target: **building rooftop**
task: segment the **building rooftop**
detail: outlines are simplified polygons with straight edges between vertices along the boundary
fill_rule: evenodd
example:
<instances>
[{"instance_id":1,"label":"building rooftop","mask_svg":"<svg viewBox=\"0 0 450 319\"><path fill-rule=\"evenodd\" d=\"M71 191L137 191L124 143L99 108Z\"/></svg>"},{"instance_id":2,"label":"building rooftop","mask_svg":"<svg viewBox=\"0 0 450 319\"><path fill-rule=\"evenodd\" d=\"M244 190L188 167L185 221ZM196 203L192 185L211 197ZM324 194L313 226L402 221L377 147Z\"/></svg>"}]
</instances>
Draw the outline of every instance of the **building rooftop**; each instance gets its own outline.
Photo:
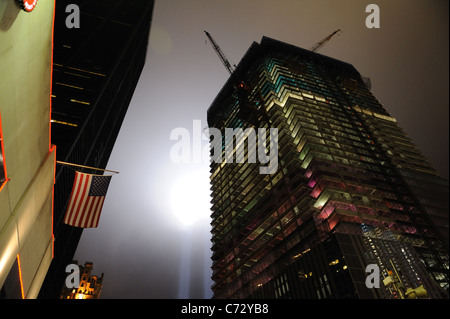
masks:
<instances>
[{"instance_id":1,"label":"building rooftop","mask_svg":"<svg viewBox=\"0 0 450 319\"><path fill-rule=\"evenodd\" d=\"M260 43L253 42L238 64L236 68L213 101L207 112L208 116L208 123L213 113L217 111L221 104L223 99L231 95L234 89L234 85L244 79L248 70L255 61L266 53L271 52L277 53L284 52L287 54L291 54L311 60L319 60L321 64L332 66L334 68L345 69L348 71L357 73L361 77L358 71L350 64L321 54L268 37L263 36Z\"/></svg>"}]
</instances>

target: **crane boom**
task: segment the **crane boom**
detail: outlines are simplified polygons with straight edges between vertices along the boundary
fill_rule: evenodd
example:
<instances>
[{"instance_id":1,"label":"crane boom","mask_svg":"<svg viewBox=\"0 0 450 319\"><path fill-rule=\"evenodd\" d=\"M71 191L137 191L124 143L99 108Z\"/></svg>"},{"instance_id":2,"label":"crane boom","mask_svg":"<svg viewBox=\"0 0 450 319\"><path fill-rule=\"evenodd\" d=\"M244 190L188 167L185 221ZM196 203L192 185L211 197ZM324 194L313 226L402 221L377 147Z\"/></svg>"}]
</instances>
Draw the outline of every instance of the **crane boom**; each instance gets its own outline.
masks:
<instances>
[{"instance_id":1,"label":"crane boom","mask_svg":"<svg viewBox=\"0 0 450 319\"><path fill-rule=\"evenodd\" d=\"M315 52L319 49L327 42L336 34L342 31L339 29L338 29L328 36L319 42L312 48L310 50L314 52Z\"/></svg>"},{"instance_id":2,"label":"crane boom","mask_svg":"<svg viewBox=\"0 0 450 319\"><path fill-rule=\"evenodd\" d=\"M214 49L218 55L224 65L230 74L232 74L234 70L234 68L227 59L217 43L214 40L210 34L206 31L204 31L211 43Z\"/></svg>"}]
</instances>

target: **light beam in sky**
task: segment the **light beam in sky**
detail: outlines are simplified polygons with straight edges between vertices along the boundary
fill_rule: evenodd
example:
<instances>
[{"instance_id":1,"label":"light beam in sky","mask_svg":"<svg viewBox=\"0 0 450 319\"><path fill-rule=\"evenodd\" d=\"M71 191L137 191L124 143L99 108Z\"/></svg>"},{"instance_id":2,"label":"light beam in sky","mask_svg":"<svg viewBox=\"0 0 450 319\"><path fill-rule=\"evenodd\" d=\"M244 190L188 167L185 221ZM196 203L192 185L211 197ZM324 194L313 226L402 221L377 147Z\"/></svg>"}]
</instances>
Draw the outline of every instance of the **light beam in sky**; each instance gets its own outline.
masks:
<instances>
[{"instance_id":1,"label":"light beam in sky","mask_svg":"<svg viewBox=\"0 0 450 319\"><path fill-rule=\"evenodd\" d=\"M181 225L187 227L192 225L203 218L209 218L210 214L210 198L204 194L210 194L209 174L208 167L206 166L185 174L177 178L173 183L170 194L170 201L173 212L179 221Z\"/></svg>"},{"instance_id":2,"label":"light beam in sky","mask_svg":"<svg viewBox=\"0 0 450 319\"><path fill-rule=\"evenodd\" d=\"M182 169L179 177L174 179L173 184L170 190L170 202L172 209L174 215L184 229L183 232L181 258L179 277L178 298L185 299L190 297L191 270L192 264L191 256L193 252L191 239L195 224L200 224L200 220L207 221L210 216L210 197L206 194L210 194L209 173L208 165L200 167L200 165L190 172L184 173ZM211 266L205 262L204 273L210 275L207 269ZM211 282L204 278L204 282L205 286L210 286ZM204 295L208 296L208 288L205 288ZM210 262L209 257L206 262Z\"/></svg>"}]
</instances>

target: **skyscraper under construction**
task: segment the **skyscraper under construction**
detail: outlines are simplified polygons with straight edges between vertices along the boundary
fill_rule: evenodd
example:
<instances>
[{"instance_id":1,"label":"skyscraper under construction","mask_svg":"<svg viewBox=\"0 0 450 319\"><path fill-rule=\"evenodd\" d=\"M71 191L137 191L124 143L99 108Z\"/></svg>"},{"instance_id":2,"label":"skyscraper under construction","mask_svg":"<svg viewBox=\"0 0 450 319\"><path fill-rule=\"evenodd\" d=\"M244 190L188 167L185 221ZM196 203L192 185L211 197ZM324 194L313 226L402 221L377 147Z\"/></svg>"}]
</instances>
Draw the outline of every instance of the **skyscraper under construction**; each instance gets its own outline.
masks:
<instances>
[{"instance_id":1,"label":"skyscraper under construction","mask_svg":"<svg viewBox=\"0 0 450 319\"><path fill-rule=\"evenodd\" d=\"M222 131L232 128L236 138L222 138L220 148L210 148L214 159L211 163L213 291L215 298L411 298L422 297L437 298L448 297L448 181L440 177L387 111L373 95L358 71L350 64L272 39L265 37L258 43L253 43L208 110L208 125ZM277 145L278 167L274 174L260 174L261 164L250 160L258 149L248 139L243 162L219 162L231 144L236 158L244 140L238 140L253 128L266 128L268 138L264 146L267 152L270 138ZM276 141L269 133L269 128L277 128ZM373 273L371 269L379 270L379 277L368 278Z\"/></svg>"}]
</instances>

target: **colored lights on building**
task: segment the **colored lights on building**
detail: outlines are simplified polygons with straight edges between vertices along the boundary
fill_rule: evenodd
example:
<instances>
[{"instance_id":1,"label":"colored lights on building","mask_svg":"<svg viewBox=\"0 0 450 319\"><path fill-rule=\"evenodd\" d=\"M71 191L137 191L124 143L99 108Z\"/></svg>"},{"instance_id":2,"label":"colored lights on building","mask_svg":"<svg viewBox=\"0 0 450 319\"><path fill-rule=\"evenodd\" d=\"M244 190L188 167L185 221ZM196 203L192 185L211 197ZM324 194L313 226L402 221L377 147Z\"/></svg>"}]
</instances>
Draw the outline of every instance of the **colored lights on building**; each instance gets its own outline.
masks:
<instances>
[{"instance_id":1,"label":"colored lights on building","mask_svg":"<svg viewBox=\"0 0 450 319\"><path fill-rule=\"evenodd\" d=\"M238 125L244 129L252 127L277 128L279 132L278 153L280 165L274 174L263 176L250 162L239 165L222 165L211 162L213 281L214 298L390 298L387 291L374 292L352 279L364 275L365 265L371 261L368 252L387 258L394 251L408 251L412 255L395 254L396 262L406 275L411 269L425 277L433 276L445 290L448 254L443 247L444 238L432 230L440 227L445 234L445 224L434 224L427 216L431 208L422 208L436 194L448 194L448 183L440 178L382 105L374 97L357 71L349 64L264 37L260 44L253 44L208 110L208 125L223 130ZM420 262L409 265L403 261L408 259L419 260L425 251L434 251L434 265L439 268L425 269ZM248 96L237 98L234 82L246 83ZM432 212L448 222L448 206L442 205ZM420 194L420 181L427 179L434 194ZM417 285L414 276L402 279ZM432 293L439 297L442 291L436 288ZM241 112L250 105L252 112ZM244 155L251 157L252 148ZM373 247L367 243L370 237ZM432 285L430 279L425 285Z\"/></svg>"}]
</instances>

